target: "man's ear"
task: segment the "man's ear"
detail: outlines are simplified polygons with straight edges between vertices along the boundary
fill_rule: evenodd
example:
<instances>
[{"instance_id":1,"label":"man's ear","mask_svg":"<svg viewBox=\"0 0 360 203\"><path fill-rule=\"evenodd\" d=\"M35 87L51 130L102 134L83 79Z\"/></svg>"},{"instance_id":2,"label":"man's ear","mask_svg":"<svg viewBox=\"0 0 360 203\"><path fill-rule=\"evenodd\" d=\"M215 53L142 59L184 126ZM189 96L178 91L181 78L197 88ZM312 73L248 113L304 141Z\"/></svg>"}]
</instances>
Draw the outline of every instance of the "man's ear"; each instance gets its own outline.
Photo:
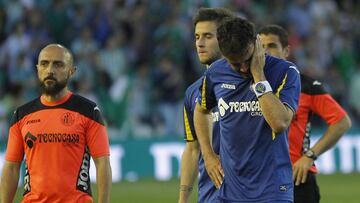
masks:
<instances>
[{"instance_id":1,"label":"man's ear","mask_svg":"<svg viewBox=\"0 0 360 203\"><path fill-rule=\"evenodd\" d=\"M70 69L70 74L72 75L76 72L77 68L78 67L74 66Z\"/></svg>"},{"instance_id":2,"label":"man's ear","mask_svg":"<svg viewBox=\"0 0 360 203\"><path fill-rule=\"evenodd\" d=\"M287 59L290 54L290 46L289 45L283 49L283 53L285 57L285 59L286 57Z\"/></svg>"}]
</instances>

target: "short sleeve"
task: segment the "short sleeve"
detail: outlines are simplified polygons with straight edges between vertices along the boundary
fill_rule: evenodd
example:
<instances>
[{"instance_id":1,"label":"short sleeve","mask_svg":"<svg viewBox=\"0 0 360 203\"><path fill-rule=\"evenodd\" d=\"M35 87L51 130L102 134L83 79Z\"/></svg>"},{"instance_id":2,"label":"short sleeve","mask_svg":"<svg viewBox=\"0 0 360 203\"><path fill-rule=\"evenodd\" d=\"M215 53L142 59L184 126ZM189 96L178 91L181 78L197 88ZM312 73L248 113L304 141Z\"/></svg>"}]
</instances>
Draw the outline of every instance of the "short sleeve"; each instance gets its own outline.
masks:
<instances>
[{"instance_id":1,"label":"short sleeve","mask_svg":"<svg viewBox=\"0 0 360 203\"><path fill-rule=\"evenodd\" d=\"M214 87L213 83L211 79L211 76L209 71L206 71L205 75L202 81L202 83L199 89L199 90L201 94L199 94L198 101L202 108L207 110L211 110L212 108L216 106L216 98L214 92Z\"/></svg>"},{"instance_id":2,"label":"short sleeve","mask_svg":"<svg viewBox=\"0 0 360 203\"><path fill-rule=\"evenodd\" d=\"M193 122L193 112L191 106L191 102L189 98L185 97L184 104L183 112L183 116L184 132L184 140L188 142L189 142L193 141L197 139L196 137L195 130ZM192 103L196 104L195 101Z\"/></svg>"},{"instance_id":3,"label":"short sleeve","mask_svg":"<svg viewBox=\"0 0 360 203\"><path fill-rule=\"evenodd\" d=\"M310 105L311 110L320 116L326 121L328 125L331 125L341 120L346 114L345 110L338 104L330 94L321 94L317 95L312 95L312 100L311 98L312 105Z\"/></svg>"},{"instance_id":4,"label":"short sleeve","mask_svg":"<svg viewBox=\"0 0 360 203\"><path fill-rule=\"evenodd\" d=\"M93 110L92 108L93 113L92 114L92 118L88 120L88 125L87 132L86 136L87 144L89 148L91 156L95 158L97 157L106 156L110 155L109 146L109 141L108 136L104 122L100 111L98 107L96 105Z\"/></svg>"},{"instance_id":5,"label":"short sleeve","mask_svg":"<svg viewBox=\"0 0 360 203\"><path fill-rule=\"evenodd\" d=\"M281 81L281 83L278 87L276 91L276 94L282 102L290 108L295 113L297 109L298 105L299 97L301 89L301 85L299 72L295 66L289 66L286 71Z\"/></svg>"},{"instance_id":6,"label":"short sleeve","mask_svg":"<svg viewBox=\"0 0 360 203\"><path fill-rule=\"evenodd\" d=\"M23 160L24 152L24 143L22 137L21 131L18 119L17 120L18 115L18 111L16 111L13 115L10 129L9 130L8 144L7 147L5 158L7 161L20 162Z\"/></svg>"}]
</instances>

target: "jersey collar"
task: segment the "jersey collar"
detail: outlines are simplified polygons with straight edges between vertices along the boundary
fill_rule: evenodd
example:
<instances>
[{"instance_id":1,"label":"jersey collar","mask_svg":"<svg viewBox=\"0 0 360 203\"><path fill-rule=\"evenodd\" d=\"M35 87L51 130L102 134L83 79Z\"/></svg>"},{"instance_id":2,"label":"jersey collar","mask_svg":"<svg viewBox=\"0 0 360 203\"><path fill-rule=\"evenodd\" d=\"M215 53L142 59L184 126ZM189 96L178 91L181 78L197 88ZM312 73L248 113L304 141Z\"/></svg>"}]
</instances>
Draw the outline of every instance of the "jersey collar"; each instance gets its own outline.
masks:
<instances>
[{"instance_id":1,"label":"jersey collar","mask_svg":"<svg viewBox=\"0 0 360 203\"><path fill-rule=\"evenodd\" d=\"M40 98L41 103L46 106L56 106L64 103L72 96L72 92L70 90L64 97L59 100L54 102L50 102L44 99L44 98L42 95Z\"/></svg>"}]
</instances>

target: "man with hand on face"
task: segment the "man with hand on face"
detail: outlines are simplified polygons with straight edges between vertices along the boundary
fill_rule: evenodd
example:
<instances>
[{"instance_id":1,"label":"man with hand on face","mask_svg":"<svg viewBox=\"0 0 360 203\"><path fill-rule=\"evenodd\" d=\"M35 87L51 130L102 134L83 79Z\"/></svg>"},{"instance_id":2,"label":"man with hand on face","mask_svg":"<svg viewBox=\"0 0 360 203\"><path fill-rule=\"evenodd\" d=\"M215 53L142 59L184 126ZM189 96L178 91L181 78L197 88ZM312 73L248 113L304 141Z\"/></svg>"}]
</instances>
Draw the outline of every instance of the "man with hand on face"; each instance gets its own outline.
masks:
<instances>
[{"instance_id":1,"label":"man with hand on face","mask_svg":"<svg viewBox=\"0 0 360 203\"><path fill-rule=\"evenodd\" d=\"M184 119L185 139L186 143L181 162L181 173L180 186L179 203L187 203L189 199L194 183L200 171L200 175L198 183L198 203L205 203L212 202L216 196L217 190L211 181L205 169L203 159L200 153L199 145L194 127L193 118L194 110L199 93L199 88L203 79L201 78L188 87L185 94L183 115ZM234 16L230 11L220 8L200 8L193 19L193 21L195 28L195 43L198 56L201 63L205 64L209 67L212 63L222 57L218 44L216 36L217 34L217 27L223 19ZM219 134L218 113L213 108L212 145L216 154L219 154Z\"/></svg>"},{"instance_id":2,"label":"man with hand on face","mask_svg":"<svg viewBox=\"0 0 360 203\"><path fill-rule=\"evenodd\" d=\"M249 202L268 203L293 202L293 195L292 169L289 153L287 135L287 129L296 111L300 92L300 79L298 71L294 64L287 61L269 56L265 56L265 52L259 38L255 33L253 23L240 18L233 18L223 22L217 29L217 37L220 49L224 58L214 62L206 72L200 88L201 94L195 108L194 119L195 127L207 171L215 185L220 190L216 202ZM206 117L214 106L219 108L220 122L220 159L214 152L209 141L210 133L209 128L211 124Z\"/></svg>"},{"instance_id":3,"label":"man with hand on face","mask_svg":"<svg viewBox=\"0 0 360 203\"><path fill-rule=\"evenodd\" d=\"M289 129L289 141L290 155L293 166L293 179L295 184L294 191L294 203L318 203L320 200L320 194L315 175L317 171L314 162L317 157L332 147L351 126L351 120L344 110L323 87L322 83L301 73L301 91L298 109ZM290 48L288 44L288 34L283 28L277 25L269 25L260 29L259 33L261 41L265 49L267 54L280 58L286 59L290 52ZM310 149L310 140L311 120L312 114L317 114L327 122L328 128L320 139Z\"/></svg>"},{"instance_id":4,"label":"man with hand on face","mask_svg":"<svg viewBox=\"0 0 360 203\"><path fill-rule=\"evenodd\" d=\"M96 104L68 90L67 84L70 77L74 74L76 69L73 64L73 57L69 50L60 44L50 44L40 51L37 67L38 75L42 91L42 95L34 100L16 109L13 116L10 128L5 161L1 179L0 199L2 203L12 203L17 189L21 163L25 154L24 194L22 202L54 202L71 203L75 202L88 203L93 202L91 188L89 169L91 156L95 162L97 182L98 202L105 203L110 203L111 169L109 161L109 142L104 121Z\"/></svg>"}]
</instances>

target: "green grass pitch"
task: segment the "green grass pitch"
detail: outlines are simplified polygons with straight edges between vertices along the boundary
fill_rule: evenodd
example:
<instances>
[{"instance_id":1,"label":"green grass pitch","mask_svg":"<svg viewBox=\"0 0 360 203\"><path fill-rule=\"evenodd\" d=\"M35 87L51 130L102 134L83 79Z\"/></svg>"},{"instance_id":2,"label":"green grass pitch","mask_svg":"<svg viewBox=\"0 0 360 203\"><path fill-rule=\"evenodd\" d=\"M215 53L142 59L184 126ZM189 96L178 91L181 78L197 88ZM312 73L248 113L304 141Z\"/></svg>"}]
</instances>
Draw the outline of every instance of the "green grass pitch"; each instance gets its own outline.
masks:
<instances>
[{"instance_id":1,"label":"green grass pitch","mask_svg":"<svg viewBox=\"0 0 360 203\"><path fill-rule=\"evenodd\" d=\"M136 182L130 182L124 181L112 185L111 202L115 203L177 203L179 179L176 179L165 182L158 182L151 179L147 179ZM321 197L321 203L360 203L360 173L353 173L351 174L318 175L318 183L320 187ZM20 202L22 191L20 188L17 192L16 198L14 202ZM190 203L196 203L196 189L194 189ZM94 184L93 186L94 200L96 202L96 189Z\"/></svg>"}]
</instances>

